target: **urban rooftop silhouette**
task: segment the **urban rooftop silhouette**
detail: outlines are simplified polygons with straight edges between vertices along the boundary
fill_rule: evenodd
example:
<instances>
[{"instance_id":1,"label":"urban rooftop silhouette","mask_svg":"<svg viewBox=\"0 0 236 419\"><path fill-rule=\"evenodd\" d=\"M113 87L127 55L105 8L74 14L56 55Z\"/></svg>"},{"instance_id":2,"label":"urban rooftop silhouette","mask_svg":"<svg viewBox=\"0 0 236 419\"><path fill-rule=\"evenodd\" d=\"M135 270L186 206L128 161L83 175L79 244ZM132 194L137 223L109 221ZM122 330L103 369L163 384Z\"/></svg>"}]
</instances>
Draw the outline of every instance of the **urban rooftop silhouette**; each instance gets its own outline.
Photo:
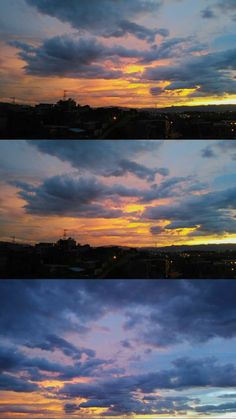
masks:
<instances>
[{"instance_id":1,"label":"urban rooftop silhouette","mask_svg":"<svg viewBox=\"0 0 236 419\"><path fill-rule=\"evenodd\" d=\"M136 279L141 278L148 279L203 278L214 279L225 278L236 279L236 244L187 245L159 247L157 246L140 248L120 246L102 246L92 247L88 244L82 245L72 238L65 235L56 242L41 242L34 245L17 243L14 237L11 242L0 242L0 278L66 278L115 279Z\"/></svg>"},{"instance_id":2,"label":"urban rooftop silhouette","mask_svg":"<svg viewBox=\"0 0 236 419\"><path fill-rule=\"evenodd\" d=\"M192 139L215 139L219 138L236 139L236 105L181 106L165 108L143 108L101 107L95 108L88 105L82 106L71 98L66 98L54 103L39 103L34 106L30 105L13 103L0 103L0 139L14 138L19 139L32 138L85 139Z\"/></svg>"}]
</instances>

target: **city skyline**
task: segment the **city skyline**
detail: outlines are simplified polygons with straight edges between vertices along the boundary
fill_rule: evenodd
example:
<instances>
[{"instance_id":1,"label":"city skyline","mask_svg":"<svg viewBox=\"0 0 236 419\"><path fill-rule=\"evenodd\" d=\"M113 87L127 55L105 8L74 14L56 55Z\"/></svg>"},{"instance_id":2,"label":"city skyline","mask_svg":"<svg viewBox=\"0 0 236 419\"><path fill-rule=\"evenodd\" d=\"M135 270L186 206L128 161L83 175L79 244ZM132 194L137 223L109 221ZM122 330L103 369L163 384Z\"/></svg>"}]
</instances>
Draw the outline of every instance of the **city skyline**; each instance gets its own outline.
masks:
<instances>
[{"instance_id":1,"label":"city skyline","mask_svg":"<svg viewBox=\"0 0 236 419\"><path fill-rule=\"evenodd\" d=\"M0 309L1 361L0 386L0 414L2 419L35 418L87 418L118 417L150 418L227 419L234 418L236 410L235 395L236 378L235 351L235 281L198 281L141 280L137 281L27 280L0 280L1 302Z\"/></svg>"},{"instance_id":2,"label":"city skyline","mask_svg":"<svg viewBox=\"0 0 236 419\"><path fill-rule=\"evenodd\" d=\"M179 245L183 244L236 243L235 198L235 141L203 140L108 140L6 140L0 142L1 160L1 217L0 240L11 241L14 236L17 243L56 242L63 234L64 229L80 243L95 246L115 245L135 247Z\"/></svg>"},{"instance_id":3,"label":"city skyline","mask_svg":"<svg viewBox=\"0 0 236 419\"><path fill-rule=\"evenodd\" d=\"M169 0L105 0L85 2L81 0L70 0L65 2L60 0L2 0L0 5L1 17L1 101L33 104L41 102L53 103L63 97L64 93L83 105L88 104L92 106L157 107L177 105L220 104L236 104L235 57L235 26L236 6L234 0Z\"/></svg>"}]
</instances>

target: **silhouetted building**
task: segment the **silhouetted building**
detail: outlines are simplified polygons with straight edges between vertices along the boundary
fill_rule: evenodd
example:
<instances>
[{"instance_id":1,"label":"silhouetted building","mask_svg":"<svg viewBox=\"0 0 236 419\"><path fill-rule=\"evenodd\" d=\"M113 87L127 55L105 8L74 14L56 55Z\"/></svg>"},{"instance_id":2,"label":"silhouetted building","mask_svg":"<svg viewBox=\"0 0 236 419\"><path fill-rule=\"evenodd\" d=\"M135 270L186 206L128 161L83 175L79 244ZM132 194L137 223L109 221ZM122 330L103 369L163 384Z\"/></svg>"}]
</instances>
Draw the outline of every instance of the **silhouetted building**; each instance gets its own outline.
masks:
<instances>
[{"instance_id":1,"label":"silhouetted building","mask_svg":"<svg viewBox=\"0 0 236 419\"><path fill-rule=\"evenodd\" d=\"M118 139L125 138L129 139L148 138L186 138L190 139L199 138L205 138L214 139L219 138L236 139L236 107L228 105L197 107L176 107L161 109L138 109L115 107L108 107L92 108L88 105L82 106L78 104L71 98L65 98L55 104L43 103L33 106L21 105L13 103L0 103L0 138L56 138L73 139L102 138Z\"/></svg>"},{"instance_id":2,"label":"silhouetted building","mask_svg":"<svg viewBox=\"0 0 236 419\"><path fill-rule=\"evenodd\" d=\"M74 249L76 249L76 242L73 238L69 237L70 238L65 238L58 240L58 242L56 244L57 247L66 251L70 251Z\"/></svg>"}]
</instances>

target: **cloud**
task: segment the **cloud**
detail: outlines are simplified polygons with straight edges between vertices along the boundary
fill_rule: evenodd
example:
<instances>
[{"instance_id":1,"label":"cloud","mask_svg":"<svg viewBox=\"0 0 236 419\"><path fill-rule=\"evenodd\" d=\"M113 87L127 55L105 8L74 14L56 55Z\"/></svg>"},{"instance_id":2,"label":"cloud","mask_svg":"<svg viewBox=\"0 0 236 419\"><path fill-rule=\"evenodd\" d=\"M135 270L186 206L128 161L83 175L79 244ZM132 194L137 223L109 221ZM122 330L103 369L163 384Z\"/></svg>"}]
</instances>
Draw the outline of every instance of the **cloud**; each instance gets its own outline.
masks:
<instances>
[{"instance_id":1,"label":"cloud","mask_svg":"<svg viewBox=\"0 0 236 419\"><path fill-rule=\"evenodd\" d=\"M95 0L91 0L87 3L82 0L72 0L68 3L61 0L27 0L28 4L37 8L39 12L56 18L63 22L69 23L74 28L80 31L87 31L96 35L122 37L127 34L132 34L138 38L147 40L152 43L156 34L167 36L168 32L162 29L159 30L146 28L129 20L137 19L146 14L151 14L159 10L162 1L150 0L129 0L129 2L122 0L117 1L113 0L101 0L98 2Z\"/></svg>"},{"instance_id":2,"label":"cloud","mask_svg":"<svg viewBox=\"0 0 236 419\"><path fill-rule=\"evenodd\" d=\"M187 193L191 194L191 192L204 190L206 188L206 184L199 182L195 177L191 176L178 176L174 177L171 177L167 179L162 180L159 184L152 184L150 188L146 190L141 197L141 203L148 203L156 199L160 199L174 197L184 195Z\"/></svg>"},{"instance_id":3,"label":"cloud","mask_svg":"<svg viewBox=\"0 0 236 419\"><path fill-rule=\"evenodd\" d=\"M156 36L159 35L163 37L165 37L169 36L169 32L168 30L164 28L156 29L151 29L147 28L142 25L127 20L122 20L118 24L116 29L111 30L104 34L105 37L115 37L117 38L122 37L128 34L131 34L142 40L146 40L147 42L154 43L155 41Z\"/></svg>"},{"instance_id":4,"label":"cloud","mask_svg":"<svg viewBox=\"0 0 236 419\"><path fill-rule=\"evenodd\" d=\"M201 293L204 293L204 288L193 286L186 293L183 286L183 296L179 296L179 291L176 291L175 297L171 298L170 302L165 301L165 317L163 320L163 314L164 306L155 309L151 304L148 309L144 314L136 311L127 311L127 319L125 323L125 329L129 331L136 330L137 336L136 340L137 344L141 342L158 348L170 347L179 343L188 342L194 345L208 341L218 337L229 339L235 336L233 329L235 322L234 315L232 316L229 311L226 313L223 308L223 302L220 301L219 290L208 289L206 298L201 299ZM222 313L222 318L217 321L217 309ZM228 301L229 305L233 304L230 297L225 295L222 288L224 295ZM215 292L211 299L209 292ZM163 298L167 297L164 292Z\"/></svg>"},{"instance_id":5,"label":"cloud","mask_svg":"<svg viewBox=\"0 0 236 419\"><path fill-rule=\"evenodd\" d=\"M153 44L150 49L140 53L140 63L145 64L149 64L153 62L158 60L178 58L177 59L181 57L186 56L188 57L193 55L193 53L204 51L206 48L206 44L200 42L196 42L195 38L191 36L186 37L176 37L165 40L158 45L157 44ZM146 73L144 71L144 79ZM153 68L150 67L150 72ZM148 66L147 71L149 70ZM140 78L143 79L143 76Z\"/></svg>"},{"instance_id":6,"label":"cloud","mask_svg":"<svg viewBox=\"0 0 236 419\"><path fill-rule=\"evenodd\" d=\"M2 345L0 351L1 389L5 391L26 392L39 391L43 380L60 380L63 385L60 389L53 387L47 387L48 397L65 401L65 412L70 413L80 411L84 413L91 407L103 407L107 409L104 415L133 413L148 414L171 414L204 409L198 400L183 396L161 394L161 390L181 391L197 388L218 388L233 389L236 385L236 367L234 363L218 361L215 357L176 357L165 367L155 365L150 372L131 373L116 366L116 359L98 359L93 351L70 342L65 336L74 335L75 341L84 340L84 332L79 329L80 322L93 333L99 320L115 313L129 323L128 329L132 336L132 347L137 347L143 344L147 347L169 347L178 343L188 343L195 347L201 343L217 338L228 340L236 337L235 321L236 317L235 300L236 283L232 281L180 281L128 281L124 280L110 281L79 281L74 280L24 281L0 281L2 301L0 308L0 325ZM89 382L69 382L78 377L90 377ZM125 337L120 343L126 348L130 348L130 342ZM55 350L63 353L68 361L55 354ZM130 322L130 312L136 321ZM78 397L86 399L77 403Z\"/></svg>"},{"instance_id":7,"label":"cloud","mask_svg":"<svg viewBox=\"0 0 236 419\"><path fill-rule=\"evenodd\" d=\"M54 362L50 361L44 357L35 357L26 355L13 347L3 346L0 350L0 358L1 360L0 369L4 384L4 386L8 386L8 379L9 381L9 388L12 384L17 390L12 391L34 391L39 387L30 381L39 382L48 379L53 378L56 373L57 380L69 380L78 377L87 377L95 375L100 376L104 366L106 366L106 373L109 375L110 370L113 374L115 370L114 368L110 369L112 361L99 359L94 356L83 360L80 358L76 359L72 356L73 363L69 363ZM17 380L18 377L13 376L16 380L12 382L11 379L14 374L19 375L19 374L24 375L25 379ZM34 347L41 349L39 345ZM63 345L61 345L62 349L63 352ZM67 355L69 357L68 352Z\"/></svg>"},{"instance_id":8,"label":"cloud","mask_svg":"<svg viewBox=\"0 0 236 419\"><path fill-rule=\"evenodd\" d=\"M232 14L232 13L236 12L236 5L234 0L218 0L217 2L210 7L205 8L207 9L202 10L201 14L203 18L210 18L208 19L219 17L217 16L223 13L225 14L229 13L229 16L233 19L231 20L235 20L236 16L236 14Z\"/></svg>"},{"instance_id":9,"label":"cloud","mask_svg":"<svg viewBox=\"0 0 236 419\"><path fill-rule=\"evenodd\" d=\"M78 404L69 403L65 405L65 411L74 412L78 410L83 410L92 407L103 407L108 409L105 413L105 415L111 415L111 416L123 414L140 414L163 413L163 414L174 413L174 411L186 410L186 408L190 406L186 403L191 400L185 397L160 397L158 394L155 398L149 399L146 397L141 400L135 396L135 391L140 390L145 393L145 381L151 378L152 382L151 388L155 388L155 384L153 382L153 374L148 374L144 376L130 376L112 379L107 381L102 381L92 384L80 384L76 385L70 384L64 386L60 393L64 394L69 398L83 397L89 400Z\"/></svg>"},{"instance_id":10,"label":"cloud","mask_svg":"<svg viewBox=\"0 0 236 419\"><path fill-rule=\"evenodd\" d=\"M9 374L5 374L3 373L1 374L0 375L0 390L3 391L11 391L19 393L30 393L38 390L39 388L37 384L29 382L28 380L15 377Z\"/></svg>"},{"instance_id":11,"label":"cloud","mask_svg":"<svg viewBox=\"0 0 236 419\"><path fill-rule=\"evenodd\" d=\"M122 54L122 50L118 50L107 47L100 43L94 38L73 38L66 35L64 36L57 36L47 40L40 46L35 48L21 42L15 41L9 43L20 50L19 57L26 62L25 70L27 74L38 76L59 76L77 78L97 78L108 79L119 78L123 75L122 71L109 69L104 65L98 63L115 56L119 53ZM128 50L124 52L128 55Z\"/></svg>"},{"instance_id":12,"label":"cloud","mask_svg":"<svg viewBox=\"0 0 236 419\"><path fill-rule=\"evenodd\" d=\"M227 398L225 399L231 398L235 398L236 396L236 394L234 393L224 393L226 394L222 394L217 397L220 398Z\"/></svg>"},{"instance_id":13,"label":"cloud","mask_svg":"<svg viewBox=\"0 0 236 419\"><path fill-rule=\"evenodd\" d=\"M151 95L153 96L157 96L163 92L163 88L157 87L151 87L150 90Z\"/></svg>"},{"instance_id":14,"label":"cloud","mask_svg":"<svg viewBox=\"0 0 236 419\"><path fill-rule=\"evenodd\" d=\"M129 340L125 339L120 342L123 347L127 349L132 349L133 347Z\"/></svg>"},{"instance_id":15,"label":"cloud","mask_svg":"<svg viewBox=\"0 0 236 419\"><path fill-rule=\"evenodd\" d=\"M12 414L10 413L19 414L26 414L31 416L32 418L32 415L39 415L39 414L47 416L48 414L48 410L43 408L40 408L37 403L37 405L27 406L23 406L19 404L15 404L11 403L11 404L4 403L4 405L0 406L0 412L3 413Z\"/></svg>"},{"instance_id":16,"label":"cloud","mask_svg":"<svg viewBox=\"0 0 236 419\"><path fill-rule=\"evenodd\" d=\"M147 395L161 389L172 389L183 390L186 386L187 388L198 387L230 387L235 385L235 375L236 367L232 364L220 365L215 358L194 359L186 358L181 358L174 360L172 368L155 372L140 375L126 376L118 378L112 378L108 380L100 380L94 383L66 384L59 392L69 398L73 399L78 397L87 399L87 401L77 405L73 404L69 404L69 409L74 411L90 407L109 407L108 413L130 413L143 414L160 413L164 414L173 413L179 411L193 410L190 403L192 399L185 397L160 397L159 395L148 397ZM140 391L143 396L142 400L135 398L135 392ZM68 410L68 404L65 409Z\"/></svg>"},{"instance_id":17,"label":"cloud","mask_svg":"<svg viewBox=\"0 0 236 419\"><path fill-rule=\"evenodd\" d=\"M160 205L157 207L150 207L145 210L143 217L153 220L170 220L169 224L164 228L168 230L187 228L197 228L197 233L212 234L223 234L236 232L236 222L234 214L236 207L236 203L235 199L236 193L236 188L232 188L220 191L211 192L196 196L192 196L181 201L171 205Z\"/></svg>"},{"instance_id":18,"label":"cloud","mask_svg":"<svg viewBox=\"0 0 236 419\"><path fill-rule=\"evenodd\" d=\"M133 161L123 159L119 161L117 165L118 167L117 169L108 171L104 171L104 176L114 176L116 177L123 176L129 173L136 175L138 178L147 180L152 183L155 179L157 173L158 174L162 176L168 176L170 171L166 168L148 168L145 166L139 163L137 163Z\"/></svg>"},{"instance_id":19,"label":"cloud","mask_svg":"<svg viewBox=\"0 0 236 419\"><path fill-rule=\"evenodd\" d=\"M62 352L67 356L72 358L76 360L80 360L81 359L83 355L85 355L90 358L93 358L95 355L95 351L92 350L87 348L79 348L62 338L58 336L52 334L45 336L45 337L44 341L32 342L25 342L25 346L32 349L36 348L40 349L44 351L54 351L58 349Z\"/></svg>"},{"instance_id":20,"label":"cloud","mask_svg":"<svg viewBox=\"0 0 236 419\"><path fill-rule=\"evenodd\" d=\"M147 342L156 342L156 345L171 345L177 342L189 341L193 343L207 341L217 336L226 339L236 336L235 322L236 314L234 302L234 290L236 283L229 281L188 281L129 281L121 280L104 282L95 280L91 283L82 280L78 282L73 280L61 281L15 281L10 280L7 284L2 281L0 285L3 304L0 308L0 327L6 338L8 337L21 344L28 345L31 338L31 345L37 345L41 342L48 342L48 338L54 329L54 335L62 337L65 330L78 333L82 336L89 331L88 323L95 319L99 319L113 308L121 311L125 310L125 317L127 321L127 327L135 329L139 337ZM145 334L140 332L138 327L139 323L142 330L146 330ZM145 308L146 316L142 313L141 307ZM64 342L59 346L64 349ZM131 317L137 320L130 322ZM8 327L10 321L11 327Z\"/></svg>"},{"instance_id":21,"label":"cloud","mask_svg":"<svg viewBox=\"0 0 236 419\"><path fill-rule=\"evenodd\" d=\"M157 235L161 233L163 233L163 227L159 226L152 226L150 229L151 234L153 235Z\"/></svg>"},{"instance_id":22,"label":"cloud","mask_svg":"<svg viewBox=\"0 0 236 419\"><path fill-rule=\"evenodd\" d=\"M152 140L147 141L143 140L113 140L109 141L99 140L88 140L84 141L62 140L58 141L50 140L38 141L40 140L28 140L29 144L34 147L42 153L57 157L62 161L69 162L76 170L87 170L91 173L104 176L123 176L124 174L131 173L143 179L153 178L156 172L165 177L168 173L168 168L148 168L136 161L140 157L144 158L149 153L156 153L162 145L164 141Z\"/></svg>"},{"instance_id":23,"label":"cloud","mask_svg":"<svg viewBox=\"0 0 236 419\"><path fill-rule=\"evenodd\" d=\"M19 196L26 201L25 209L29 213L43 215L64 215L76 217L97 218L117 218L124 215L121 209L108 208L105 202L104 203L98 202L117 196L124 197L135 196L139 193L137 189L131 188L127 188L121 185L108 186L99 181L94 178L90 178L78 177L70 175L62 175L50 178L46 180L39 186L28 192L28 184L24 187L23 183L14 182L15 186L20 187Z\"/></svg>"},{"instance_id":24,"label":"cloud","mask_svg":"<svg viewBox=\"0 0 236 419\"><path fill-rule=\"evenodd\" d=\"M61 35L46 40L40 45L35 47L29 44L18 41L11 41L10 45L20 50L18 55L26 64L24 68L27 74L38 76L51 76L75 78L95 78L112 79L124 77L125 75L122 70L113 68L115 64L119 65L119 59L135 59L137 64L148 64L154 61L167 58L180 57L180 55L188 55L198 51L202 51L205 46L197 42L191 37L186 38L182 37L169 39L160 43L160 45L154 44L148 49L144 49L127 48L121 45L116 45L108 46L102 43L93 37L82 37L67 35ZM140 77L139 73L133 76ZM130 73L125 76L130 77Z\"/></svg>"},{"instance_id":25,"label":"cloud","mask_svg":"<svg viewBox=\"0 0 236 419\"><path fill-rule=\"evenodd\" d=\"M94 177L83 177L72 173L52 177L45 180L39 185L35 186L31 184L15 181L9 183L19 189L18 196L23 199L26 203L24 207L26 212L43 216L48 215L63 215L75 217L96 218L118 218L127 215L120 207L121 203L119 198L134 198L140 203L147 203L159 199L183 195L204 189L206 187L192 177L173 177L156 183L145 189L125 186L124 182L120 184L107 185ZM128 173L132 173L141 178L146 178L150 181L154 179L157 172L163 176L168 174L168 170L163 168L152 170L133 162L122 161L121 168L110 172L106 172L103 176L122 176Z\"/></svg>"},{"instance_id":26,"label":"cloud","mask_svg":"<svg viewBox=\"0 0 236 419\"><path fill-rule=\"evenodd\" d=\"M222 11L226 11L224 10L231 11L236 11L236 5L234 0L219 0L217 3L218 7L220 7Z\"/></svg>"},{"instance_id":27,"label":"cloud","mask_svg":"<svg viewBox=\"0 0 236 419\"><path fill-rule=\"evenodd\" d=\"M207 405L196 407L196 411L200 413L206 413L208 414L213 412L216 413L231 413L236 412L236 403L222 403L224 404L216 405Z\"/></svg>"},{"instance_id":28,"label":"cloud","mask_svg":"<svg viewBox=\"0 0 236 419\"><path fill-rule=\"evenodd\" d=\"M109 394L105 397L101 399L93 399L83 403L77 405L73 403L67 403L64 408L66 413L74 413L79 410L83 412L86 408L97 407L103 407L108 409L100 416L119 416L122 414L126 415L135 414L173 414L176 412L183 412L187 409L191 410L191 408L187 402L192 400L187 398L182 397L164 397L156 396L153 400L146 398L142 400L140 400L132 395L127 393L125 394L119 394L109 397Z\"/></svg>"},{"instance_id":29,"label":"cloud","mask_svg":"<svg viewBox=\"0 0 236 419\"><path fill-rule=\"evenodd\" d=\"M236 49L232 49L219 52L215 52L183 59L181 63L174 64L170 66L162 66L147 68L143 74L143 78L150 81L169 81L169 85L164 90L190 89L198 89L193 95L207 95L211 94L216 95L222 95L228 93L236 93L236 82L231 71L236 69Z\"/></svg>"},{"instance_id":30,"label":"cloud","mask_svg":"<svg viewBox=\"0 0 236 419\"><path fill-rule=\"evenodd\" d=\"M8 289L8 283L1 281L0 285L2 295L9 300L3 300L1 315L1 329L5 337L10 336L18 343L20 342L27 346L29 342L36 345L40 342L47 341L47 337L54 333L60 336L67 329L78 332L83 336L89 329L84 323L89 312L91 313L98 311L98 307L85 310L88 300L88 294L86 297L82 295L80 289L73 289L76 284L73 280L68 284L61 282L57 286L53 287L46 281L40 284L40 281L30 281L26 283L20 281L11 283L12 289ZM74 323L70 317L73 313L77 312L79 306L81 310L81 314ZM8 328L8 318L11 322Z\"/></svg>"},{"instance_id":31,"label":"cloud","mask_svg":"<svg viewBox=\"0 0 236 419\"><path fill-rule=\"evenodd\" d=\"M211 19L216 17L215 13L214 12L211 8L209 8L209 7L201 11L201 16L205 19Z\"/></svg>"},{"instance_id":32,"label":"cloud","mask_svg":"<svg viewBox=\"0 0 236 419\"><path fill-rule=\"evenodd\" d=\"M202 155L202 157L207 158L217 157L216 156L215 154L212 146L208 146L204 148L201 153Z\"/></svg>"},{"instance_id":33,"label":"cloud","mask_svg":"<svg viewBox=\"0 0 236 419\"><path fill-rule=\"evenodd\" d=\"M202 157L209 158L214 158L218 157L222 155L222 153L227 154L231 157L232 160L236 160L236 145L235 140L223 140L221 141L215 142L212 144L208 145L204 148L203 148L201 153Z\"/></svg>"}]
</instances>

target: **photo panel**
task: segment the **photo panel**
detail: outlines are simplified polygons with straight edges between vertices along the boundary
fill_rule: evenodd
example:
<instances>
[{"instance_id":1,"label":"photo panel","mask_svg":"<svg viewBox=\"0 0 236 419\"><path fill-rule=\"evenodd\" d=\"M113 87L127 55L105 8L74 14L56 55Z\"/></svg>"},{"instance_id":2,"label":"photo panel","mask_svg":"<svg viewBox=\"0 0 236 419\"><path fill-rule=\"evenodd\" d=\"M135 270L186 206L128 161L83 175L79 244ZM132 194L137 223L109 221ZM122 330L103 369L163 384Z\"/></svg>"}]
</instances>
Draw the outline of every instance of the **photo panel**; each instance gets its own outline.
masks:
<instances>
[{"instance_id":1,"label":"photo panel","mask_svg":"<svg viewBox=\"0 0 236 419\"><path fill-rule=\"evenodd\" d=\"M235 23L236 9L235 0L120 0L68 0L0 0L1 26L0 138L33 139L49 138L100 139L182 139L236 139Z\"/></svg>"},{"instance_id":2,"label":"photo panel","mask_svg":"<svg viewBox=\"0 0 236 419\"><path fill-rule=\"evenodd\" d=\"M202 278L217 279L236 278L235 164L236 142L231 140L49 140L5 140L0 142L2 199L1 244L1 278L32 278L155 279Z\"/></svg>"},{"instance_id":3,"label":"photo panel","mask_svg":"<svg viewBox=\"0 0 236 419\"><path fill-rule=\"evenodd\" d=\"M23 417L32 419L51 418L55 419L68 418L103 418L172 419L195 418L224 419L235 418L236 407L235 400L236 375L235 352L235 304L236 282L232 280L103 280L10 280L0 280L0 332L1 336L0 411L1 418L19 419Z\"/></svg>"}]
</instances>

